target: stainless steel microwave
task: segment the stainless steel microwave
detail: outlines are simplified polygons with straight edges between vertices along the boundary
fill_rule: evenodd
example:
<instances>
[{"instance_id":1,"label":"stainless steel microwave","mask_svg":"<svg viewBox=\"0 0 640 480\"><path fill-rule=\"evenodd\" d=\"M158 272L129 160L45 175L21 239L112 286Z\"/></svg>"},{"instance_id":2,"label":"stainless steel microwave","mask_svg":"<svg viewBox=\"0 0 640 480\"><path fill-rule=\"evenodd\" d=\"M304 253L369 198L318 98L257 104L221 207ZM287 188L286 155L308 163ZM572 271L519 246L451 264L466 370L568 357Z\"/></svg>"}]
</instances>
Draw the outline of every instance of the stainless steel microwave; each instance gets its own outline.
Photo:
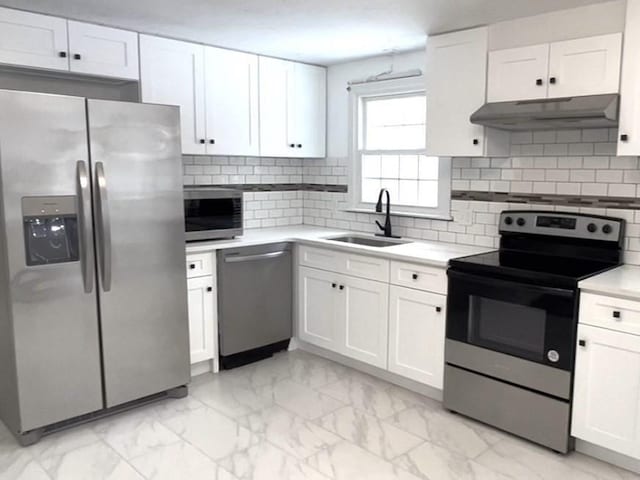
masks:
<instances>
[{"instance_id":1,"label":"stainless steel microwave","mask_svg":"<svg viewBox=\"0 0 640 480\"><path fill-rule=\"evenodd\" d=\"M184 189L184 204L186 241L199 241L232 238L243 234L243 200L241 191L231 189L207 187L194 187Z\"/></svg>"}]
</instances>

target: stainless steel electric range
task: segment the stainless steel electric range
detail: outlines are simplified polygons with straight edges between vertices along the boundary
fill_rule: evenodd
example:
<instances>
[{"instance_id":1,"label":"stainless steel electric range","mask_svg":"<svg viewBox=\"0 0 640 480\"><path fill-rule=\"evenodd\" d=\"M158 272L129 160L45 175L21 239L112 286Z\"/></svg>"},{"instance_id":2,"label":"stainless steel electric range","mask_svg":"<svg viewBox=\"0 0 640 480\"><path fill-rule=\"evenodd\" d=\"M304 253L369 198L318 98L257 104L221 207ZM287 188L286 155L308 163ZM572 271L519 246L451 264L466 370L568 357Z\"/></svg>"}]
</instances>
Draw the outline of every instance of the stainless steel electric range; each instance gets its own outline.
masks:
<instances>
[{"instance_id":1,"label":"stainless steel electric range","mask_svg":"<svg viewBox=\"0 0 640 480\"><path fill-rule=\"evenodd\" d=\"M492 425L561 452L568 452L573 447L569 434L579 298L578 281L620 265L626 221L617 218L542 211L506 211L500 214L500 247L498 251L456 259L450 262L445 356L444 405L448 409Z\"/></svg>"}]
</instances>

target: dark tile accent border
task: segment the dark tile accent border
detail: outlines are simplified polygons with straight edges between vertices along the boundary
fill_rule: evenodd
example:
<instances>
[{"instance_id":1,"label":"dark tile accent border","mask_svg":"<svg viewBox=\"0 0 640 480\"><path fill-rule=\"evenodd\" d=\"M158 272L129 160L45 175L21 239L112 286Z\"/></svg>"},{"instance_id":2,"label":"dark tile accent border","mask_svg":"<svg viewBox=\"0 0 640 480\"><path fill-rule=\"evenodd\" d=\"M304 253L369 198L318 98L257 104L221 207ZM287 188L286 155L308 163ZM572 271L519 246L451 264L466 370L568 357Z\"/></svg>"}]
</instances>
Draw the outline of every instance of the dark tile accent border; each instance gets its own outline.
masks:
<instances>
[{"instance_id":1,"label":"dark tile accent border","mask_svg":"<svg viewBox=\"0 0 640 480\"><path fill-rule=\"evenodd\" d=\"M220 188L225 188L239 190L243 192L271 192L294 191L330 192L347 193L347 185L319 184L315 184L301 183L297 184L279 183L277 184L223 184L201 185L186 185L185 188L213 187Z\"/></svg>"},{"instance_id":2,"label":"dark tile accent border","mask_svg":"<svg viewBox=\"0 0 640 480\"><path fill-rule=\"evenodd\" d=\"M566 195L554 194L533 194L494 192L473 191L452 191L451 200L475 201L496 202L526 204L537 204L582 207L621 209L640 210L640 198L632 197L611 197L589 196Z\"/></svg>"}]
</instances>

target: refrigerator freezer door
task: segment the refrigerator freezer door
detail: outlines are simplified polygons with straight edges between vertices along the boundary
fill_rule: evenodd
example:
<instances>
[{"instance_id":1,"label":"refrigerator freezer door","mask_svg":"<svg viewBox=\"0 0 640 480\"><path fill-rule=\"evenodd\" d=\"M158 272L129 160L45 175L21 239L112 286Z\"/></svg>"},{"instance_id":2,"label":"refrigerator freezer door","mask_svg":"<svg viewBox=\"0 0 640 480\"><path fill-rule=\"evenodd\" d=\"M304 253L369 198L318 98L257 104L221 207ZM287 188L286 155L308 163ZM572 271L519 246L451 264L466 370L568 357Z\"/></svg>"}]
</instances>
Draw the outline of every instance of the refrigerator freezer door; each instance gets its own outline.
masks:
<instances>
[{"instance_id":1,"label":"refrigerator freezer door","mask_svg":"<svg viewBox=\"0 0 640 480\"><path fill-rule=\"evenodd\" d=\"M8 325L4 332L13 330L20 418L7 420L21 433L103 408L96 291L93 287L93 241L92 222L90 205L88 183L83 181L83 171L88 165L85 99L0 90L0 159L3 227L6 236L1 242L7 264L0 273L5 315L0 320Z\"/></svg>"},{"instance_id":2,"label":"refrigerator freezer door","mask_svg":"<svg viewBox=\"0 0 640 480\"><path fill-rule=\"evenodd\" d=\"M182 174L179 128L179 110L173 107L92 100L88 100L88 116L92 169L103 358L106 405L110 407L186 384L190 379L186 276L184 259L185 249Z\"/></svg>"}]
</instances>

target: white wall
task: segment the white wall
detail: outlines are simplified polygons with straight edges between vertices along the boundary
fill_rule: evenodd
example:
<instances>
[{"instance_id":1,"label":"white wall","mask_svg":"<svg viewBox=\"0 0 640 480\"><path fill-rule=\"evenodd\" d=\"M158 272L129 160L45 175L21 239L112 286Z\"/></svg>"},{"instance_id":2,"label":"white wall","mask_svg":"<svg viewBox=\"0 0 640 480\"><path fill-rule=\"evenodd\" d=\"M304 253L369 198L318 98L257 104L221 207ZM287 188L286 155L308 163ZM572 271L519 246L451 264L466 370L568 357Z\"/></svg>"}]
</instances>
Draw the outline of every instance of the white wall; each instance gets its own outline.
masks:
<instances>
[{"instance_id":1,"label":"white wall","mask_svg":"<svg viewBox=\"0 0 640 480\"><path fill-rule=\"evenodd\" d=\"M425 54L424 50L417 51L389 56L380 56L359 61L333 65L328 68L328 88L327 93L328 107L327 126L327 157L341 158L349 156L349 95L347 90L348 82L361 79L387 71L393 66L393 72L400 72L418 68L424 71L425 61Z\"/></svg>"}]
</instances>

